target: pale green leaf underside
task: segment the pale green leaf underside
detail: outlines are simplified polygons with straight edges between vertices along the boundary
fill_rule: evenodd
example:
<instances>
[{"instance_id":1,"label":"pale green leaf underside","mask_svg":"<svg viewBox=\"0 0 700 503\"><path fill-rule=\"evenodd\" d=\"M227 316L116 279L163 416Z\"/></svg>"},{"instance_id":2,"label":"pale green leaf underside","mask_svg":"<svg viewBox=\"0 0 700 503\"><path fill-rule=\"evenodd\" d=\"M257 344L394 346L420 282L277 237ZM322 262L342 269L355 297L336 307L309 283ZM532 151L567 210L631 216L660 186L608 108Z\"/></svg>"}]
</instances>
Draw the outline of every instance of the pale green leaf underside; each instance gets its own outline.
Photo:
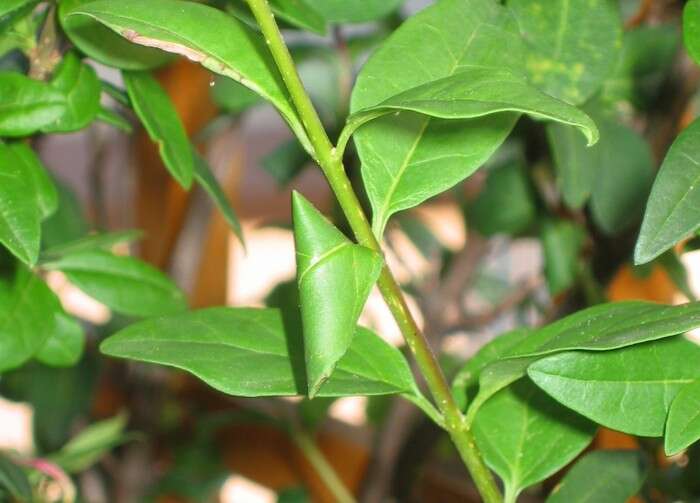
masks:
<instances>
[{"instance_id":1,"label":"pale green leaf underside","mask_svg":"<svg viewBox=\"0 0 700 503\"><path fill-rule=\"evenodd\" d=\"M355 335L357 321L368 296L381 271L383 262L380 256L372 250L352 243L329 222L305 199L295 191L293 195L293 210L297 265L297 280L299 287L303 329L306 367L309 386L309 394L313 396L333 372L334 368L349 348Z\"/></svg>"},{"instance_id":2,"label":"pale green leaf underside","mask_svg":"<svg viewBox=\"0 0 700 503\"><path fill-rule=\"evenodd\" d=\"M131 326L108 338L101 346L101 350L108 355L173 366L192 373L219 391L236 396L287 396L307 394L302 341L299 334L286 332L283 318L277 309L227 308L212 308L199 311L144 321ZM409 392L413 389L412 377L406 361L397 349L389 345L369 330L358 328L350 348L338 364L332 376L320 388L318 396L368 395Z\"/></svg>"},{"instance_id":3,"label":"pale green leaf underside","mask_svg":"<svg viewBox=\"0 0 700 503\"><path fill-rule=\"evenodd\" d=\"M612 351L600 352L567 352L546 357L528 367L528 375L536 384L559 402L606 427L639 436L661 436L672 401L683 388L700 377L700 347L679 336L667 340L633 346Z\"/></svg>"},{"instance_id":4,"label":"pale green leaf underside","mask_svg":"<svg viewBox=\"0 0 700 503\"><path fill-rule=\"evenodd\" d=\"M668 417L665 433L665 451L668 456L673 455L678 453L693 443L700 439L700 379L686 386L678 394L671 404Z\"/></svg>"},{"instance_id":5,"label":"pale green leaf underside","mask_svg":"<svg viewBox=\"0 0 700 503\"><path fill-rule=\"evenodd\" d=\"M635 263L640 264L649 262L700 227L700 120L694 120L676 139L670 148L657 175L649 197L644 218L635 250Z\"/></svg>"},{"instance_id":6,"label":"pale green leaf underside","mask_svg":"<svg viewBox=\"0 0 700 503\"><path fill-rule=\"evenodd\" d=\"M479 410L473 427L475 438L488 466L492 468L505 483L505 501L513 501L523 489L545 479L576 457L590 442L595 431L595 425L584 418L559 405L525 378L498 393Z\"/></svg>"},{"instance_id":7,"label":"pale green leaf underside","mask_svg":"<svg viewBox=\"0 0 700 503\"><path fill-rule=\"evenodd\" d=\"M625 503L639 491L646 477L648 469L647 463L641 451L627 450L599 450L590 453L581 458L552 491L545 503Z\"/></svg>"},{"instance_id":8,"label":"pale green leaf underside","mask_svg":"<svg viewBox=\"0 0 700 503\"><path fill-rule=\"evenodd\" d=\"M232 78L264 97L276 107L309 152L312 151L309 140L263 39L260 35L231 16L209 6L181 0L121 0L117 3L101 0L81 6L70 12L69 17L82 15L92 17L132 42L145 46L158 48L168 52L182 55L201 64L213 72Z\"/></svg>"}]
</instances>

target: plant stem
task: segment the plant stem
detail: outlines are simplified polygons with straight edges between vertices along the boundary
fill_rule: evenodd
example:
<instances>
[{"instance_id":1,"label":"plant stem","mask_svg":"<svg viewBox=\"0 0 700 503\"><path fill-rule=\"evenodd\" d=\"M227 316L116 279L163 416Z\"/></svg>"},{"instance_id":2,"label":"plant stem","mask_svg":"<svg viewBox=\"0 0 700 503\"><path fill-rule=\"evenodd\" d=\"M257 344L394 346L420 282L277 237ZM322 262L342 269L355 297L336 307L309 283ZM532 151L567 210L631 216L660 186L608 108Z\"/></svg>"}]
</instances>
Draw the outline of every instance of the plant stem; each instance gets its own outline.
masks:
<instances>
[{"instance_id":1,"label":"plant stem","mask_svg":"<svg viewBox=\"0 0 700 503\"><path fill-rule=\"evenodd\" d=\"M298 430L291 431L291 436L298 448L302 451L306 458L313 467L328 489L333 494L334 500L340 503L355 503L356 501L337 474L317 445L315 441L309 434L304 431Z\"/></svg>"},{"instance_id":2,"label":"plant stem","mask_svg":"<svg viewBox=\"0 0 700 503\"><path fill-rule=\"evenodd\" d=\"M381 254L381 247L373 232L347 176L342 161L342 155L332 144L313 104L301 81L294 63L270 8L267 0L247 0L258 23L315 151L315 157L330 185L359 243ZM402 291L389 269L385 264L378 281L378 286L408 345L413 354L438 408L444 417L445 426L457 448L484 500L488 503L500 503L502 498L491 473L485 465L463 416L452 396L448 384L433 352L410 312Z\"/></svg>"}]
</instances>

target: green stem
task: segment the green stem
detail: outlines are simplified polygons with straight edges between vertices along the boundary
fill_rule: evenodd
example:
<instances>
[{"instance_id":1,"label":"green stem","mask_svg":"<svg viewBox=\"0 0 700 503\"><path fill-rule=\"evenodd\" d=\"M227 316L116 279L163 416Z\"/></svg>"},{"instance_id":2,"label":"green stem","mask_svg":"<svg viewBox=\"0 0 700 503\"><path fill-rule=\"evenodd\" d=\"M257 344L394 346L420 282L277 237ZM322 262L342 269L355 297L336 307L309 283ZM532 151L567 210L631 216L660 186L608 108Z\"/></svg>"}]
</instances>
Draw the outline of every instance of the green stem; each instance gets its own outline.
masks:
<instances>
[{"instance_id":1,"label":"green stem","mask_svg":"<svg viewBox=\"0 0 700 503\"><path fill-rule=\"evenodd\" d=\"M320 450L313 439L305 431L295 430L290 434L295 443L315 470L333 496L335 501L339 503L356 503L355 499L348 490L326 458Z\"/></svg>"},{"instance_id":2,"label":"green stem","mask_svg":"<svg viewBox=\"0 0 700 503\"><path fill-rule=\"evenodd\" d=\"M332 144L313 104L301 81L294 63L270 8L267 0L247 0L258 23L315 151L315 157L330 185L359 243L381 254L381 247L373 232L347 176L342 161L342 155ZM485 464L461 412L453 399L448 384L433 352L410 312L402 291L389 269L385 264L378 281L378 286L408 345L413 354L437 406L444 418L445 427L457 448L484 500L488 503L500 503L502 498L492 475Z\"/></svg>"}]
</instances>

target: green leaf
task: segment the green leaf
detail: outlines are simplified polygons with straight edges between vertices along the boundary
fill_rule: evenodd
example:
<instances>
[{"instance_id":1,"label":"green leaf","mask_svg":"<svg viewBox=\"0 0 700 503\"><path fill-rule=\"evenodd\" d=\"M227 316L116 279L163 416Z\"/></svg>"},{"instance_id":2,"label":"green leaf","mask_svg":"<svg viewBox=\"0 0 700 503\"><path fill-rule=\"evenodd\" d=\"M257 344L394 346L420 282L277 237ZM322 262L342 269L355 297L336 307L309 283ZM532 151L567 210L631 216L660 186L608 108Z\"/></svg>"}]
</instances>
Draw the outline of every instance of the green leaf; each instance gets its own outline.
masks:
<instances>
[{"instance_id":1,"label":"green leaf","mask_svg":"<svg viewBox=\"0 0 700 503\"><path fill-rule=\"evenodd\" d=\"M41 362L47 365L55 367L70 367L76 364L80 359L83 353L85 341L85 337L81 325L72 317L62 312L56 312L55 317L54 328L45 343L37 353L36 358Z\"/></svg>"},{"instance_id":2,"label":"green leaf","mask_svg":"<svg viewBox=\"0 0 700 503\"><path fill-rule=\"evenodd\" d=\"M174 106L169 97L160 85L150 73L144 72L123 72L124 82L135 111L153 141L157 143L164 163L175 179L185 188L189 188L192 182L194 169L194 158L187 134Z\"/></svg>"},{"instance_id":3,"label":"green leaf","mask_svg":"<svg viewBox=\"0 0 700 503\"><path fill-rule=\"evenodd\" d=\"M521 328L500 335L495 338L480 348L478 352L472 357L468 361L458 372L455 376L452 383L452 392L462 411L475 395L475 388L482 372L487 366L507 355L510 350L531 334L529 329Z\"/></svg>"},{"instance_id":4,"label":"green leaf","mask_svg":"<svg viewBox=\"0 0 700 503\"><path fill-rule=\"evenodd\" d=\"M286 396L307 394L307 390L301 334L287 328L286 322L278 309L228 308L213 308L139 322L110 337L102 343L101 350L107 355L166 365L188 371L219 391L236 396ZM408 392L415 386L406 361L399 351L365 328L358 328L350 348L338 364L334 373L319 390L318 396L369 395Z\"/></svg>"},{"instance_id":5,"label":"green leaf","mask_svg":"<svg viewBox=\"0 0 700 503\"><path fill-rule=\"evenodd\" d=\"M72 11L69 17L88 17L96 20L133 42L147 46L156 47L165 51L183 55L216 73L232 78L256 92L275 106L308 151L313 151L307 136L269 51L260 35L234 18L214 8L197 3L180 0L122 0L117 3L107 0L99 0L82 6ZM196 22L205 19L206 23Z\"/></svg>"},{"instance_id":6,"label":"green leaf","mask_svg":"<svg viewBox=\"0 0 700 503\"><path fill-rule=\"evenodd\" d=\"M506 68L460 65L458 72L445 77L433 80L395 95L376 105L355 112L348 120L350 129L354 129L380 115L405 110L445 119L459 119L474 118L502 112L515 112L527 114L537 119L550 120L577 127L586 138L590 146L598 140L598 133L595 123L582 111L564 102L551 97L530 85L525 77Z\"/></svg>"},{"instance_id":7,"label":"green leaf","mask_svg":"<svg viewBox=\"0 0 700 503\"><path fill-rule=\"evenodd\" d=\"M481 166L507 137L519 115L515 113L500 113L467 120L440 120L406 111L371 121L356 132L354 139L362 164L362 174L373 211L373 227L376 234L381 235L389 215L414 206L460 182ZM489 66L517 71L524 60L522 44L515 19L505 8L490 0L442 0L407 20L372 56L361 71L352 94L351 111L356 112L374 107L403 92L456 75L475 66Z\"/></svg>"},{"instance_id":8,"label":"green leaf","mask_svg":"<svg viewBox=\"0 0 700 503\"><path fill-rule=\"evenodd\" d=\"M125 414L120 414L115 417L92 424L87 427L70 440L60 451L52 455L48 458L69 473L78 473L84 471L97 462L106 454L115 447L125 442L127 437L124 431L127 424L127 418Z\"/></svg>"},{"instance_id":9,"label":"green leaf","mask_svg":"<svg viewBox=\"0 0 700 503\"><path fill-rule=\"evenodd\" d=\"M63 312L59 300L43 281L26 268L19 266L16 272L11 285L0 282L0 373L20 366L36 354L43 346L55 329L55 313Z\"/></svg>"},{"instance_id":10,"label":"green leaf","mask_svg":"<svg viewBox=\"0 0 700 503\"><path fill-rule=\"evenodd\" d=\"M525 168L522 163L515 161L498 166L489 172L485 185L477 197L469 206L467 212L468 220L478 232L485 236L490 236L501 233L512 234L517 234L526 230L532 225L536 216L536 208L533 192Z\"/></svg>"},{"instance_id":11,"label":"green leaf","mask_svg":"<svg viewBox=\"0 0 700 503\"><path fill-rule=\"evenodd\" d=\"M36 192L40 183L41 177L31 153L26 152L27 147L18 146L12 147L0 142L0 204L0 241L9 251L23 262L29 265L35 264L37 260L40 246L40 223L44 200L47 192Z\"/></svg>"},{"instance_id":12,"label":"green leaf","mask_svg":"<svg viewBox=\"0 0 700 503\"><path fill-rule=\"evenodd\" d=\"M61 92L48 84L35 80L16 72L0 71L0 136L13 137L28 136L51 124L65 114L67 110L66 98Z\"/></svg>"},{"instance_id":13,"label":"green leaf","mask_svg":"<svg viewBox=\"0 0 700 503\"><path fill-rule=\"evenodd\" d=\"M648 143L638 133L626 126L608 120L601 123L602 138L598 146L598 166L592 165L587 166L596 174L593 184L591 199L591 213L596 224L607 234L614 234L622 231L639 222L643 216L645 202L648 196L654 177L653 157Z\"/></svg>"},{"instance_id":14,"label":"green leaf","mask_svg":"<svg viewBox=\"0 0 700 503\"><path fill-rule=\"evenodd\" d=\"M326 20L321 13L312 6L310 0L270 0L270 5L274 13L278 19L288 22L292 25L321 35L325 35L327 30Z\"/></svg>"},{"instance_id":15,"label":"green leaf","mask_svg":"<svg viewBox=\"0 0 700 503\"><path fill-rule=\"evenodd\" d=\"M72 283L90 296L118 312L135 316L153 316L181 311L186 308L185 298L168 277L153 267L132 257L120 256L97 250L86 250L69 254L42 265L46 270L61 270Z\"/></svg>"},{"instance_id":16,"label":"green leaf","mask_svg":"<svg viewBox=\"0 0 700 503\"><path fill-rule=\"evenodd\" d=\"M52 215L58 208L58 192L51 177L37 155L26 143L20 142L17 142L7 145L15 157L14 162L22 168L24 180L31 184L33 192L36 198L36 203L39 207L41 218L45 219Z\"/></svg>"},{"instance_id":17,"label":"green leaf","mask_svg":"<svg viewBox=\"0 0 700 503\"><path fill-rule=\"evenodd\" d=\"M643 436L661 436L664 432L664 427L671 403L676 395L687 385L700 377L700 347L679 336L667 340L650 342L613 351L597 352L567 352L540 359L528 368L528 375L537 385L559 402L606 427L627 433Z\"/></svg>"},{"instance_id":18,"label":"green leaf","mask_svg":"<svg viewBox=\"0 0 700 503\"><path fill-rule=\"evenodd\" d=\"M386 16L399 7L406 0L306 0L307 3L318 11L328 22L335 23L355 23L366 22L376 20Z\"/></svg>"},{"instance_id":19,"label":"green leaf","mask_svg":"<svg viewBox=\"0 0 700 503\"><path fill-rule=\"evenodd\" d=\"M700 151L700 120L696 120L676 138L671 146L655 179L647 205L634 256L636 265L650 261L671 247L678 241L700 228Z\"/></svg>"},{"instance_id":20,"label":"green leaf","mask_svg":"<svg viewBox=\"0 0 700 503\"><path fill-rule=\"evenodd\" d=\"M292 201L297 267L297 281L299 286L304 338L305 358L310 397L315 396L325 381L329 378L338 362L348 350L355 334L357 322L371 289L378 278L383 265L382 258L374 251L352 243L317 211L304 197L294 191Z\"/></svg>"},{"instance_id":21,"label":"green leaf","mask_svg":"<svg viewBox=\"0 0 700 503\"><path fill-rule=\"evenodd\" d=\"M524 38L528 43L527 68L532 82L549 94L573 104L581 104L594 94L615 68L621 47L622 28L619 11L615 2L606 0L509 0L508 4L517 18Z\"/></svg>"},{"instance_id":22,"label":"green leaf","mask_svg":"<svg viewBox=\"0 0 700 503\"><path fill-rule=\"evenodd\" d=\"M81 51L94 60L109 66L127 70L148 70L164 65L172 59L170 55L154 48L146 47L130 42L115 34L108 28L102 25L89 16L77 14L85 5L90 4L94 0L61 0L59 8L59 20L66 34L72 43Z\"/></svg>"},{"instance_id":23,"label":"green leaf","mask_svg":"<svg viewBox=\"0 0 700 503\"><path fill-rule=\"evenodd\" d=\"M195 162L194 169L194 177L198 184L205 190L224 217L230 228L239 239L245 246L242 230L237 216L234 210L230 204L225 193L214 175L205 159L195 151L193 153Z\"/></svg>"},{"instance_id":24,"label":"green leaf","mask_svg":"<svg viewBox=\"0 0 700 503\"><path fill-rule=\"evenodd\" d=\"M42 224L41 231L42 244L46 246L47 248L68 242L85 236L89 230L89 226L83 214L81 204L73 190L65 184L55 179L59 202L57 211Z\"/></svg>"},{"instance_id":25,"label":"green leaf","mask_svg":"<svg viewBox=\"0 0 700 503\"><path fill-rule=\"evenodd\" d=\"M101 87L96 72L89 66L83 63L73 52L68 52L57 69L51 82L52 86L64 94L67 102L67 111L55 122L43 128L43 132L70 132L82 129L92 122L96 117L100 108L100 101Z\"/></svg>"},{"instance_id":26,"label":"green leaf","mask_svg":"<svg viewBox=\"0 0 700 503\"><path fill-rule=\"evenodd\" d=\"M574 129L562 124L553 123L546 126L547 136L552 153L556 173L557 185L567 206L574 209L580 209L590 197L598 170L598 160L600 156L600 142L596 146L588 147L585 141Z\"/></svg>"},{"instance_id":27,"label":"green leaf","mask_svg":"<svg viewBox=\"0 0 700 503\"><path fill-rule=\"evenodd\" d=\"M126 230L107 233L93 234L46 248L42 253L41 258L44 263L56 258L85 251L102 250L110 251L116 245L135 241L141 238L143 234L140 230Z\"/></svg>"},{"instance_id":28,"label":"green leaf","mask_svg":"<svg viewBox=\"0 0 700 503\"><path fill-rule=\"evenodd\" d=\"M505 501L513 502L523 489L547 478L575 458L591 442L596 426L584 418L566 409L543 393L525 378L498 393L481 408L474 423L474 436L487 464L501 477L505 486Z\"/></svg>"},{"instance_id":29,"label":"green leaf","mask_svg":"<svg viewBox=\"0 0 700 503\"><path fill-rule=\"evenodd\" d=\"M239 114L251 107L263 102L262 97L253 91L234 80L223 76L215 76L214 84L211 88L211 94L215 104L228 113L235 114Z\"/></svg>"},{"instance_id":30,"label":"green leaf","mask_svg":"<svg viewBox=\"0 0 700 503\"><path fill-rule=\"evenodd\" d=\"M312 161L308 154L296 140L291 140L280 145L262 159L261 163L263 168L274 178L276 183L281 186L286 186Z\"/></svg>"},{"instance_id":31,"label":"green leaf","mask_svg":"<svg viewBox=\"0 0 700 503\"><path fill-rule=\"evenodd\" d=\"M589 453L580 459L553 490L547 499L545 503L625 503L640 490L648 472L648 464L640 451L628 450L600 450Z\"/></svg>"},{"instance_id":32,"label":"green leaf","mask_svg":"<svg viewBox=\"0 0 700 503\"><path fill-rule=\"evenodd\" d=\"M683 12L683 34L684 44L689 54L696 63L700 65L700 0L690 0L685 5Z\"/></svg>"},{"instance_id":33,"label":"green leaf","mask_svg":"<svg viewBox=\"0 0 700 503\"><path fill-rule=\"evenodd\" d=\"M0 495L7 493L10 497L10 501L29 502L33 500L32 490L27 476L23 470L2 453L0 453Z\"/></svg>"},{"instance_id":34,"label":"green leaf","mask_svg":"<svg viewBox=\"0 0 700 503\"><path fill-rule=\"evenodd\" d=\"M689 303L681 305L671 306L642 301L624 301L597 305L577 312L535 331L511 349L508 356L513 357L541 356L557 352L575 350L605 351L668 337L689 331L700 326L700 303Z\"/></svg>"},{"instance_id":35,"label":"green leaf","mask_svg":"<svg viewBox=\"0 0 700 503\"><path fill-rule=\"evenodd\" d=\"M130 122L125 118L114 110L113 110L100 105L96 118L98 120L114 127L128 134L133 133L133 128Z\"/></svg>"},{"instance_id":36,"label":"green leaf","mask_svg":"<svg viewBox=\"0 0 700 503\"><path fill-rule=\"evenodd\" d=\"M38 2L38 0L4 0L0 8L0 18L4 17L27 6L34 4Z\"/></svg>"},{"instance_id":37,"label":"green leaf","mask_svg":"<svg viewBox=\"0 0 700 503\"><path fill-rule=\"evenodd\" d=\"M683 388L671 403L667 420L665 432L665 441L664 448L667 455L671 456L680 452L695 442L700 438L700 397L700 380L696 380Z\"/></svg>"},{"instance_id":38,"label":"green leaf","mask_svg":"<svg viewBox=\"0 0 700 503\"><path fill-rule=\"evenodd\" d=\"M544 269L546 281L550 294L554 296L572 287L576 282L579 272L579 257L585 236L583 230L572 221L547 219L542 224L540 233L544 256Z\"/></svg>"}]
</instances>

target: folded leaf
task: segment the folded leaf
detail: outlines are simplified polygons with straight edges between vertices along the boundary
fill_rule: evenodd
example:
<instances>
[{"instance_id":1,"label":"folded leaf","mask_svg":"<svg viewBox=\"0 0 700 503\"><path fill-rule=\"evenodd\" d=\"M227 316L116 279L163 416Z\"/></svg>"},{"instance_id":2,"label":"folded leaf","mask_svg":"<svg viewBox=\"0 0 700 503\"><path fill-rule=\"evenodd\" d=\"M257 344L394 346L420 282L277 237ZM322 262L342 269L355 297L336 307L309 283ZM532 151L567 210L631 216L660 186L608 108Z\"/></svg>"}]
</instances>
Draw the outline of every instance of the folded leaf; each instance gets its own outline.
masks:
<instances>
[{"instance_id":1,"label":"folded leaf","mask_svg":"<svg viewBox=\"0 0 700 503\"><path fill-rule=\"evenodd\" d=\"M567 352L540 359L528 368L528 375L537 385L560 403L609 428L640 436L661 436L672 401L683 388L700 377L700 347L679 336L663 341L657 341L606 352Z\"/></svg>"},{"instance_id":2,"label":"folded leaf","mask_svg":"<svg viewBox=\"0 0 700 503\"><path fill-rule=\"evenodd\" d=\"M313 151L302 124L262 37L250 28L220 10L202 4L180 0L121 0L117 3L109 0L100 0L77 7L68 14L67 19L75 17L89 17L103 24L132 42L185 56L201 64L213 72L230 77L256 92L274 105L309 152Z\"/></svg>"},{"instance_id":3,"label":"folded leaf","mask_svg":"<svg viewBox=\"0 0 700 503\"><path fill-rule=\"evenodd\" d=\"M680 391L671 404L668 416L665 433L665 444L664 446L666 454L670 456L678 453L700 439L700 379L686 386Z\"/></svg>"},{"instance_id":4,"label":"folded leaf","mask_svg":"<svg viewBox=\"0 0 700 503\"><path fill-rule=\"evenodd\" d=\"M373 121L358 130L354 138L362 164L362 174L373 211L373 227L376 235L381 234L391 214L414 206L460 182L481 166L505 139L517 120L518 113L501 113L474 119L456 120L441 120L410 112L400 112ZM452 77L475 66L488 66L519 71L524 59L523 46L515 19L506 8L490 0L444 0L429 7L407 20L370 58L361 71L352 94L351 109L353 113L374 107L399 94L429 83Z\"/></svg>"},{"instance_id":5,"label":"folded leaf","mask_svg":"<svg viewBox=\"0 0 700 503\"><path fill-rule=\"evenodd\" d=\"M42 265L45 269L62 271L72 283L90 296L118 312L136 316L153 316L181 311L186 308L185 296L167 276L148 264L130 257L114 255L100 250L86 250L69 254Z\"/></svg>"},{"instance_id":6,"label":"folded leaf","mask_svg":"<svg viewBox=\"0 0 700 503\"><path fill-rule=\"evenodd\" d=\"M306 0L306 2L320 12L329 22L336 23L353 23L373 21L382 18L398 8L406 0Z\"/></svg>"},{"instance_id":7,"label":"folded leaf","mask_svg":"<svg viewBox=\"0 0 700 503\"><path fill-rule=\"evenodd\" d=\"M35 152L26 143L20 142L16 142L8 145L9 149L15 157L12 162L16 162L23 172L22 177L31 185L40 213L42 219L45 219L54 213L58 207L58 192L51 177Z\"/></svg>"},{"instance_id":8,"label":"folded leaf","mask_svg":"<svg viewBox=\"0 0 700 503\"><path fill-rule=\"evenodd\" d=\"M59 7L59 19L63 29L70 40L75 46L92 59L109 66L127 70L148 70L164 65L172 59L170 55L154 48L146 47L133 43L121 37L89 16L74 14L74 12L80 10L84 5L92 3L93 0L61 0Z\"/></svg>"},{"instance_id":9,"label":"folded leaf","mask_svg":"<svg viewBox=\"0 0 700 503\"><path fill-rule=\"evenodd\" d=\"M195 151L194 154L194 176L196 181L205 190L224 217L230 228L243 244L245 243L239 220L234 210L228 201L227 196L214 175L205 159Z\"/></svg>"},{"instance_id":10,"label":"folded leaf","mask_svg":"<svg viewBox=\"0 0 700 503\"><path fill-rule=\"evenodd\" d=\"M64 94L46 83L34 80L17 72L0 71L0 136L13 137L28 136L51 124L65 114L67 110L67 103Z\"/></svg>"},{"instance_id":11,"label":"folded leaf","mask_svg":"<svg viewBox=\"0 0 700 503\"><path fill-rule=\"evenodd\" d=\"M11 285L0 282L0 373L20 366L36 354L44 345L47 340L54 331L54 318L56 313L63 312L59 300L43 281L26 268L19 266Z\"/></svg>"},{"instance_id":12,"label":"folded leaf","mask_svg":"<svg viewBox=\"0 0 700 503\"><path fill-rule=\"evenodd\" d=\"M648 464L642 452L631 450L600 450L589 453L580 459L553 490L547 499L545 503L624 503L630 500L640 489L648 473Z\"/></svg>"},{"instance_id":13,"label":"folded leaf","mask_svg":"<svg viewBox=\"0 0 700 503\"><path fill-rule=\"evenodd\" d=\"M13 254L23 262L29 265L35 264L37 260L40 246L40 225L42 206L38 196L35 196L34 178L32 173L37 167L31 162L27 163L25 155L19 156L15 153L29 147L20 147L16 150L0 141L0 242Z\"/></svg>"},{"instance_id":14,"label":"folded leaf","mask_svg":"<svg viewBox=\"0 0 700 503\"><path fill-rule=\"evenodd\" d=\"M67 110L58 120L41 129L45 132L70 132L82 129L92 122L97 116L100 106L101 86L95 70L82 62L73 52L68 52L57 69L51 82L52 87L64 94L67 104Z\"/></svg>"},{"instance_id":15,"label":"folded leaf","mask_svg":"<svg viewBox=\"0 0 700 503\"><path fill-rule=\"evenodd\" d=\"M378 278L383 264L381 257L374 251L352 243L328 221L302 196L295 192L293 196L293 214L297 264L297 280L299 287L304 339L305 360L310 397L316 395L319 389L332 373L336 365L351 346L357 322L371 289Z\"/></svg>"},{"instance_id":16,"label":"folded leaf","mask_svg":"<svg viewBox=\"0 0 700 503\"><path fill-rule=\"evenodd\" d=\"M299 333L288 329L278 309L226 308L211 308L198 311L148 320L134 324L110 337L102 343L101 349L106 355L168 365L188 371L219 391L236 396L286 396L307 394L302 341ZM414 386L411 374L406 361L399 351L368 330L359 327L350 348L338 364L334 374L320 388L318 396L368 395L410 392Z\"/></svg>"},{"instance_id":17,"label":"folded leaf","mask_svg":"<svg viewBox=\"0 0 700 503\"><path fill-rule=\"evenodd\" d=\"M577 312L542 328L535 330L510 350L508 357L524 357L544 355L562 351L577 350L605 351L668 337L689 331L700 326L700 303L689 303L681 305L671 306L641 301L624 301L597 305Z\"/></svg>"},{"instance_id":18,"label":"folded leaf","mask_svg":"<svg viewBox=\"0 0 700 503\"><path fill-rule=\"evenodd\" d=\"M700 228L700 179L700 120L696 120L675 139L662 164L652 188L636 247L634 258L637 264L649 262L671 247L678 241Z\"/></svg>"},{"instance_id":19,"label":"folded leaf","mask_svg":"<svg viewBox=\"0 0 700 503\"><path fill-rule=\"evenodd\" d=\"M55 315L54 327L46 341L36 355L36 358L41 362L47 365L57 367L69 367L75 365L80 359L83 353L85 340L85 336L81 325L72 317L62 312L57 312Z\"/></svg>"},{"instance_id":20,"label":"folded leaf","mask_svg":"<svg viewBox=\"0 0 700 503\"><path fill-rule=\"evenodd\" d=\"M683 36L684 44L689 54L696 63L700 65L700 0L690 0L685 5L683 12Z\"/></svg>"},{"instance_id":21,"label":"folded leaf","mask_svg":"<svg viewBox=\"0 0 700 503\"><path fill-rule=\"evenodd\" d=\"M194 157L186 131L170 98L151 74L146 72L123 72L124 81L135 112L146 129L151 139L158 144L161 156L165 165L176 180L185 188L189 188L192 182L194 170Z\"/></svg>"},{"instance_id":22,"label":"folded leaf","mask_svg":"<svg viewBox=\"0 0 700 503\"><path fill-rule=\"evenodd\" d=\"M575 458L591 441L596 428L593 423L559 405L526 379L522 379L497 394L480 409L474 424L474 433L477 444L484 456L486 462L503 480L505 488L504 501L514 502L523 489L547 478Z\"/></svg>"},{"instance_id":23,"label":"folded leaf","mask_svg":"<svg viewBox=\"0 0 700 503\"><path fill-rule=\"evenodd\" d=\"M606 0L508 0L507 4L516 15L524 38L528 43L527 68L532 82L549 94L573 104L581 104L594 94L615 68L621 47L622 27L618 5Z\"/></svg>"},{"instance_id":24,"label":"folded leaf","mask_svg":"<svg viewBox=\"0 0 700 503\"><path fill-rule=\"evenodd\" d=\"M598 131L594 122L582 111L564 102L551 97L529 84L526 77L507 68L461 65L458 73L434 80L395 95L376 105L355 112L348 120L350 129L354 129L375 118L381 113L387 114L400 110L412 111L433 117L447 119L459 119L474 118L501 112L515 112L527 114L537 119L551 120L578 128L592 146L598 139Z\"/></svg>"}]
</instances>

